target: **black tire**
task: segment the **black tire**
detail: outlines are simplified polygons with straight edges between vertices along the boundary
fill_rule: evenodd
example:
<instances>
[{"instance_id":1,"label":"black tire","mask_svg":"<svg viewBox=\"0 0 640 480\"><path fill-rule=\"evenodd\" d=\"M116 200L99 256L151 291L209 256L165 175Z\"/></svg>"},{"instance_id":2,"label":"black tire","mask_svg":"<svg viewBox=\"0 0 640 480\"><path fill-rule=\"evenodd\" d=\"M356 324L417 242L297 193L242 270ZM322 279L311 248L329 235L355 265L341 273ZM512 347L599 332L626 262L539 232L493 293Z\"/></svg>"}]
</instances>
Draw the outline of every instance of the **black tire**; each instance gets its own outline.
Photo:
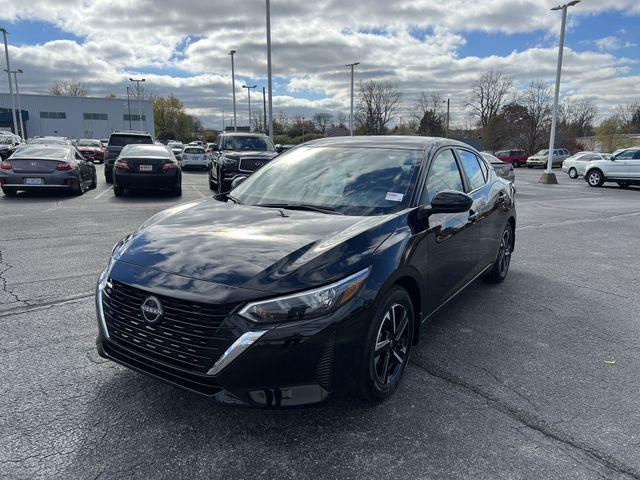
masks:
<instances>
[{"instance_id":1,"label":"black tire","mask_svg":"<svg viewBox=\"0 0 640 480\"><path fill-rule=\"evenodd\" d=\"M4 195L11 197L15 197L17 194L17 190L12 189L8 188L2 188L2 191Z\"/></svg>"},{"instance_id":2,"label":"black tire","mask_svg":"<svg viewBox=\"0 0 640 480\"><path fill-rule=\"evenodd\" d=\"M578 178L578 174L576 168L572 167L568 170L568 174L571 179L576 179Z\"/></svg>"},{"instance_id":3,"label":"black tire","mask_svg":"<svg viewBox=\"0 0 640 480\"><path fill-rule=\"evenodd\" d=\"M215 191L216 191L217 186L216 185L210 178L209 180L209 186L210 190Z\"/></svg>"},{"instance_id":4,"label":"black tire","mask_svg":"<svg viewBox=\"0 0 640 480\"><path fill-rule=\"evenodd\" d=\"M410 355L413 341L415 314L411 298L405 289L395 285L380 300L369 329L366 341L359 383L358 395L368 401L381 401L391 396L399 385ZM395 323L391 315L391 311L395 317Z\"/></svg>"},{"instance_id":5,"label":"black tire","mask_svg":"<svg viewBox=\"0 0 640 480\"><path fill-rule=\"evenodd\" d=\"M115 186L113 188L114 196L116 197L120 197L124 195L124 190L122 187L113 185Z\"/></svg>"},{"instance_id":6,"label":"black tire","mask_svg":"<svg viewBox=\"0 0 640 480\"><path fill-rule=\"evenodd\" d=\"M76 196L82 196L85 190L84 191L83 179L79 174L77 181L77 185L74 184L71 189L72 194Z\"/></svg>"},{"instance_id":7,"label":"black tire","mask_svg":"<svg viewBox=\"0 0 640 480\"><path fill-rule=\"evenodd\" d=\"M510 222L508 223L500 237L497 257L491 269L481 278L488 283L501 283L507 276L510 264L511 255L514 245L514 230Z\"/></svg>"},{"instance_id":8,"label":"black tire","mask_svg":"<svg viewBox=\"0 0 640 480\"><path fill-rule=\"evenodd\" d=\"M533 169L533 165L527 165L527 167L531 169L532 167Z\"/></svg>"},{"instance_id":9,"label":"black tire","mask_svg":"<svg viewBox=\"0 0 640 480\"><path fill-rule=\"evenodd\" d=\"M513 163L513 167L515 168L519 168L521 166L519 161L517 160L516 159Z\"/></svg>"},{"instance_id":10,"label":"black tire","mask_svg":"<svg viewBox=\"0 0 640 480\"><path fill-rule=\"evenodd\" d=\"M105 179L106 183L113 183L113 175L114 174L105 172Z\"/></svg>"},{"instance_id":11,"label":"black tire","mask_svg":"<svg viewBox=\"0 0 640 480\"><path fill-rule=\"evenodd\" d=\"M92 190L97 188L97 174L94 173L92 181L92 184L88 188Z\"/></svg>"},{"instance_id":12,"label":"black tire","mask_svg":"<svg viewBox=\"0 0 640 480\"><path fill-rule=\"evenodd\" d=\"M604 184L605 180L605 176L600 170L594 169L587 173L586 178L585 176L587 182L590 187L600 187Z\"/></svg>"},{"instance_id":13,"label":"black tire","mask_svg":"<svg viewBox=\"0 0 640 480\"><path fill-rule=\"evenodd\" d=\"M630 187L630 183L628 182L617 182L620 188L625 189L629 188Z\"/></svg>"},{"instance_id":14,"label":"black tire","mask_svg":"<svg viewBox=\"0 0 640 480\"><path fill-rule=\"evenodd\" d=\"M224 193L228 192L230 189L230 185L228 182L220 181L219 181L218 185L218 189L217 193L221 194Z\"/></svg>"},{"instance_id":15,"label":"black tire","mask_svg":"<svg viewBox=\"0 0 640 480\"><path fill-rule=\"evenodd\" d=\"M181 185L182 184L178 185L172 190L173 195L177 197L178 197L182 195L182 190Z\"/></svg>"}]
</instances>

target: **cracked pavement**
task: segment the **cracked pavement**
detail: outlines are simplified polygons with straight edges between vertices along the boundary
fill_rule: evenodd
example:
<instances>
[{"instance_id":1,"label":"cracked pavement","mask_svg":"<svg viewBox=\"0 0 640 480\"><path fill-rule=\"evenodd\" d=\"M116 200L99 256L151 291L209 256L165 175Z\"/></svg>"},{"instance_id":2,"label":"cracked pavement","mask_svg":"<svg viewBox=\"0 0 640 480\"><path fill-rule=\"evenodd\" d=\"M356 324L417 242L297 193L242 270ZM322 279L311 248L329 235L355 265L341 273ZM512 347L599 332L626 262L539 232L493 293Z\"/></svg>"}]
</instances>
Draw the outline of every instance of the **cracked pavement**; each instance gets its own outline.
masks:
<instances>
[{"instance_id":1,"label":"cracked pavement","mask_svg":"<svg viewBox=\"0 0 640 480\"><path fill-rule=\"evenodd\" d=\"M96 327L92 291L113 244L154 213L174 204L176 199L162 196L115 199L104 182L99 165L99 187L79 198L44 193L0 199L0 478L16 479L225 478L404 478L579 479L640 478L640 353L637 340L640 336L640 189L592 188L558 173L560 186L537 185L540 170L517 169L519 226L509 279L498 287L476 282L444 308L425 326L400 389L390 401L372 406L344 397L318 407L288 411L260 411L217 406L200 397L163 384L97 357L94 346ZM209 194L205 173L185 172L182 202Z\"/></svg>"}]
</instances>

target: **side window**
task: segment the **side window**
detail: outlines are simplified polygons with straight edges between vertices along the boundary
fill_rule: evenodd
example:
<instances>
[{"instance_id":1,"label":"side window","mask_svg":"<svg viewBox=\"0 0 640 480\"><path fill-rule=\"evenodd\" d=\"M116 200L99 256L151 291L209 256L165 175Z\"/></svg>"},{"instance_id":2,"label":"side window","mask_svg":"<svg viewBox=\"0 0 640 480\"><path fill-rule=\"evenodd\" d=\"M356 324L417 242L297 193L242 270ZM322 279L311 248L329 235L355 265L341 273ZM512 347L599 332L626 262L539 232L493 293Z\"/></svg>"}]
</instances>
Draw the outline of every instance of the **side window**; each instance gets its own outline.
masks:
<instances>
[{"instance_id":1,"label":"side window","mask_svg":"<svg viewBox=\"0 0 640 480\"><path fill-rule=\"evenodd\" d=\"M479 162L483 173L484 179L485 184L489 177L489 168L487 162L485 161L481 158L479 158Z\"/></svg>"},{"instance_id":2,"label":"side window","mask_svg":"<svg viewBox=\"0 0 640 480\"><path fill-rule=\"evenodd\" d=\"M615 157L617 159L632 159L634 155L634 151L632 150L627 150L622 152Z\"/></svg>"},{"instance_id":3,"label":"side window","mask_svg":"<svg viewBox=\"0 0 640 480\"><path fill-rule=\"evenodd\" d=\"M464 191L464 188L460 171L452 151L447 149L438 153L436 157L433 161L427 178L427 182L422 196L421 203L425 204L430 203L436 194L444 190Z\"/></svg>"},{"instance_id":4,"label":"side window","mask_svg":"<svg viewBox=\"0 0 640 480\"><path fill-rule=\"evenodd\" d=\"M636 150L633 157L634 160L639 160L640 158L640 150Z\"/></svg>"},{"instance_id":5,"label":"side window","mask_svg":"<svg viewBox=\"0 0 640 480\"><path fill-rule=\"evenodd\" d=\"M474 153L466 150L458 150L458 154L463 168L469 180L471 191L479 188L485 184L485 176L479 163L479 160Z\"/></svg>"}]
</instances>

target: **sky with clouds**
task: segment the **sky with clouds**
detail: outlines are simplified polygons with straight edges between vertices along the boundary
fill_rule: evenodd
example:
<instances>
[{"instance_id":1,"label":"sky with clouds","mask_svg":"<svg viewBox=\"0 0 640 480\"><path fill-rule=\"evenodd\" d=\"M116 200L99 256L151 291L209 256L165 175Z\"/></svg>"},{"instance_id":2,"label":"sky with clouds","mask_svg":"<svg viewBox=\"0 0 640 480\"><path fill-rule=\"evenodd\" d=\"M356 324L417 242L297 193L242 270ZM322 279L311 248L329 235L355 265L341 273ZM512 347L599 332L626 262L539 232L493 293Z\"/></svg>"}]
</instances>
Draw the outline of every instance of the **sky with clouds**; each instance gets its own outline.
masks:
<instances>
[{"instance_id":1,"label":"sky with clouds","mask_svg":"<svg viewBox=\"0 0 640 480\"><path fill-rule=\"evenodd\" d=\"M410 107L421 92L438 92L452 100L452 123L462 126L467 122L463 107L471 83L484 68L498 70L511 75L521 89L533 78L553 82L555 74L560 13L549 10L558 3L551 0L395 0L317 0L311 3L298 0L271 0L274 89L274 110L311 116L315 111L349 111L349 74L344 64L359 61L357 79L391 80L404 95L401 115L409 116ZM12 68L22 68L21 91L27 93L46 93L52 80L78 78L87 84L91 96L124 95L128 77L139 74L146 78L148 91L161 95L173 93L182 98L190 113L200 116L205 126L220 128L224 110L228 120L232 110L229 50L235 49L239 124L247 115L246 91L241 88L244 82L266 86L265 0L182 0L5 0L0 11L0 25L8 30ZM585 0L569 10L562 92L565 97L591 96L603 116L617 104L640 101L640 0ZM8 91L6 76L0 77L0 91Z\"/></svg>"}]
</instances>

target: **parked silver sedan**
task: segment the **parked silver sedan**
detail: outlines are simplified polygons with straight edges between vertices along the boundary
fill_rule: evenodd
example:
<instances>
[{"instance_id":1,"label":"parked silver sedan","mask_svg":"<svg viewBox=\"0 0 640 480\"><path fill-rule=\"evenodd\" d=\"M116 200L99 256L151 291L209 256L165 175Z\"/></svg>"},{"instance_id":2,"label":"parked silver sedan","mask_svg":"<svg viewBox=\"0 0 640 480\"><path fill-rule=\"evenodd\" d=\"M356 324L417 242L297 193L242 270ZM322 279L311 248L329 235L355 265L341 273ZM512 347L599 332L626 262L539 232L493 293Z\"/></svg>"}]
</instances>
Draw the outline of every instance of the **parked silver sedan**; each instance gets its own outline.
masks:
<instances>
[{"instance_id":1,"label":"parked silver sedan","mask_svg":"<svg viewBox=\"0 0 640 480\"><path fill-rule=\"evenodd\" d=\"M582 151L584 152L579 152L564 160L562 166L562 172L567 173L570 178L575 179L585 174L587 162L598 160L608 160L611 156L611 155L598 152L588 151Z\"/></svg>"},{"instance_id":2,"label":"parked silver sedan","mask_svg":"<svg viewBox=\"0 0 640 480\"><path fill-rule=\"evenodd\" d=\"M491 164L498 175L512 182L515 182L515 170L512 164L507 162L504 162L493 155L489 153L483 152L481 154L485 160Z\"/></svg>"}]
</instances>

